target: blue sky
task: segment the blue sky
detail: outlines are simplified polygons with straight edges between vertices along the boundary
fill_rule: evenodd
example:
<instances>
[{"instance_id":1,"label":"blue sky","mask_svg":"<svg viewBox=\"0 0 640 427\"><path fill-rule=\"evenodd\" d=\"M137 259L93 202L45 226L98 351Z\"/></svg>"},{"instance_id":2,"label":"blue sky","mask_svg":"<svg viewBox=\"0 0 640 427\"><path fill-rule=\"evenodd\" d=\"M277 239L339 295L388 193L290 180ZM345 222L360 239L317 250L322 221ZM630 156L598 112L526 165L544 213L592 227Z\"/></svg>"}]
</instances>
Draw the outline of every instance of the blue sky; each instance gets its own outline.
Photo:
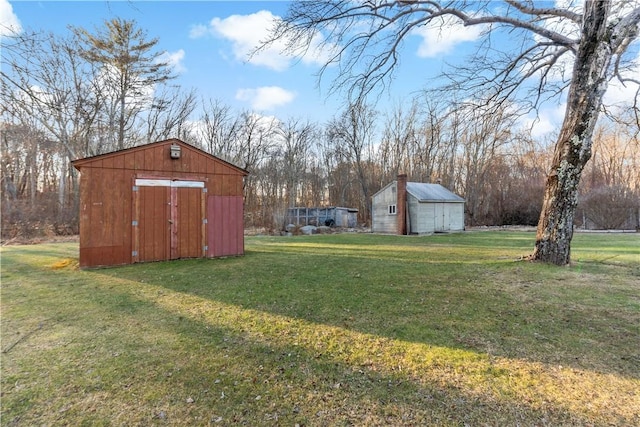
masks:
<instances>
[{"instance_id":1,"label":"blue sky","mask_svg":"<svg viewBox=\"0 0 640 427\"><path fill-rule=\"evenodd\" d=\"M322 122L335 115L342 104L338 96L328 97L330 79L326 79L319 87L317 76L320 66L320 58L307 58L299 60L281 55L278 49L273 49L248 61L247 54L255 42L265 36L271 19L286 12L288 2L280 1L15 1L0 0L0 14L5 27L12 22L24 30L41 30L65 34L69 25L82 27L91 30L101 26L104 21L116 17L134 19L150 38L159 38L158 50L165 51L174 62L179 77L178 83L185 88L195 88L201 97L219 100L240 110L249 109L281 118L296 117ZM411 37L402 66L390 93L383 94L382 107L387 103L398 103L423 87L427 80L440 72L445 58L451 60L460 53L452 51L455 43L434 43L429 46L420 36ZM458 34L459 39L463 45L466 36Z\"/></svg>"},{"instance_id":2,"label":"blue sky","mask_svg":"<svg viewBox=\"0 0 640 427\"><path fill-rule=\"evenodd\" d=\"M299 64L286 70L275 70L266 66L248 63L241 55L246 54L246 48L230 26L229 20L236 14L235 31L250 33L264 32L264 28L255 28L256 18L251 29L251 15L267 10L282 14L286 8L286 3L280 2L165 1L153 2L97 1L10 1L13 11L23 29L41 30L65 33L69 25L84 27L90 31L102 25L104 21L116 17L135 19L139 26L148 33L149 38L158 38L158 50L167 52L175 66L175 70L179 76L178 83L185 88L195 88L201 97L217 99L240 109L256 107L264 112L279 115L297 111L311 113L310 106L320 107L325 100L314 87L315 81L313 74L318 67ZM271 88L270 102L256 98L258 93L269 92L265 88ZM211 25L211 20L220 20L216 27Z\"/></svg>"},{"instance_id":3,"label":"blue sky","mask_svg":"<svg viewBox=\"0 0 640 427\"><path fill-rule=\"evenodd\" d=\"M250 110L284 119L292 117L324 122L337 113L342 104L338 96L328 97L330 78L318 87L317 73L321 63L321 56L309 55L300 60L282 55L277 47L248 60L247 55L253 45L264 37L274 16L283 16L288 4L283 1L58 1L14 1L0 0L0 32L8 28L66 33L68 25L84 27L90 31L102 26L104 21L116 17L135 20L150 38L159 38L158 50L167 52L167 57L174 65L179 84L186 89L195 88L200 97L218 100L239 110ZM477 28L465 28L460 26L443 35L426 29L409 37L402 54L402 65L390 91L382 94L380 108L401 102L423 87L444 68L444 63L458 60L473 47L478 34ZM543 133L554 128L562 117L563 105L549 105L541 112L538 132Z\"/></svg>"}]
</instances>

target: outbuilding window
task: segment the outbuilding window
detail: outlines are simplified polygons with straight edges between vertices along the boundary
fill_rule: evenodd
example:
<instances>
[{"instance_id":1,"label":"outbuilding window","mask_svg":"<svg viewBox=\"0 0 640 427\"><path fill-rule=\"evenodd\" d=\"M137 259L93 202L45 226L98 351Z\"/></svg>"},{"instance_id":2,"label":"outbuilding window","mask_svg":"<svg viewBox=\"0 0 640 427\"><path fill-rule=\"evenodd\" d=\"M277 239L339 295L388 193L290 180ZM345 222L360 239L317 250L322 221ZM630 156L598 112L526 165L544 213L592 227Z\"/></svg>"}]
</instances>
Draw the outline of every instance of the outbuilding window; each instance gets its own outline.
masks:
<instances>
[{"instance_id":1,"label":"outbuilding window","mask_svg":"<svg viewBox=\"0 0 640 427\"><path fill-rule=\"evenodd\" d=\"M388 206L388 213L391 215L395 215L396 213L396 205L394 204Z\"/></svg>"}]
</instances>

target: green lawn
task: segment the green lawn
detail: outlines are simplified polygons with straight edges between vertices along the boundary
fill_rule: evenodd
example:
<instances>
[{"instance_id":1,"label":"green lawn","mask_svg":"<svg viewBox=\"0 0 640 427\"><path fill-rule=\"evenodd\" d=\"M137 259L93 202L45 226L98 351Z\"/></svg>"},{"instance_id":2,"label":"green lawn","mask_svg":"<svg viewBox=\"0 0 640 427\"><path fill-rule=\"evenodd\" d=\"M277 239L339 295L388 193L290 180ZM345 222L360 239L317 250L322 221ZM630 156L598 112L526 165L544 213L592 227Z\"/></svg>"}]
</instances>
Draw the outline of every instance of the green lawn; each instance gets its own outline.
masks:
<instances>
[{"instance_id":1,"label":"green lawn","mask_svg":"<svg viewBox=\"0 0 640 427\"><path fill-rule=\"evenodd\" d=\"M247 238L245 257L210 260L190 260L83 271L77 269L77 244L69 243L2 247L2 326L1 425L15 425L307 425L640 425L640 236L636 234L577 234L573 243L573 266L561 268L518 260L532 251L534 233L478 232L460 234L410 237L357 234Z\"/></svg>"}]
</instances>

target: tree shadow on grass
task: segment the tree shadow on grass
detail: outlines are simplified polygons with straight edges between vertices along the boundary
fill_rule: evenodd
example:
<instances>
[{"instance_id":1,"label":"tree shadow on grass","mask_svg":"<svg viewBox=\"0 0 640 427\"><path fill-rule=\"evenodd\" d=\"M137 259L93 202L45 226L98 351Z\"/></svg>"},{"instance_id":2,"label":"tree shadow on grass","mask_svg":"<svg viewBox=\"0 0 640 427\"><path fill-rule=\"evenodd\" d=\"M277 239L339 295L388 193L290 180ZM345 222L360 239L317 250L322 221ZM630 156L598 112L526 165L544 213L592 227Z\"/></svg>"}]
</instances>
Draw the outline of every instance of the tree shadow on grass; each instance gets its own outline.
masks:
<instances>
[{"instance_id":1,"label":"tree shadow on grass","mask_svg":"<svg viewBox=\"0 0 640 427\"><path fill-rule=\"evenodd\" d=\"M87 403L94 394L106 405L114 404L129 408L131 412L117 414L120 422L195 424L220 423L224 424L323 425L479 425L588 425L593 421L551 401L528 403L515 395L478 392L485 389L481 383L476 390L442 379L428 372L402 372L397 365L366 361L367 356L349 355L348 341L352 333L344 329L290 319L298 331L314 331L318 335L305 338L289 331L285 325L270 330L270 322L287 322L286 318L221 302L197 289L190 295L179 289L182 285L153 280L142 282L123 279L122 271L114 269L88 273L85 281L61 288L74 307L61 306L59 300L39 301L39 312L55 320L59 326L57 334L75 338L65 346L34 353L33 357L50 358L50 381L65 384L56 396L35 395L27 413L15 414L11 409L17 400L25 398L24 389L4 388L3 411L9 420L22 416L22 421L54 409L58 422L105 418L114 416L109 409ZM332 350L324 348L327 328L333 333L346 333L342 345ZM372 343L383 344L376 350L384 353L386 341L370 336ZM631 423L638 420L609 418L608 422ZM112 278L106 286L96 279L105 274ZM432 369L449 369L444 362L430 365ZM44 373L36 371L17 375L33 375L32 381ZM497 371L490 375L503 376L509 373ZM193 263L184 263L184 268L194 268ZM20 379L29 384L29 377Z\"/></svg>"},{"instance_id":2,"label":"tree shadow on grass","mask_svg":"<svg viewBox=\"0 0 640 427\"><path fill-rule=\"evenodd\" d=\"M637 378L637 365L629 361L627 366L601 369L598 360L610 361L612 357L587 348L601 345L595 340L583 346L592 355L586 360L574 361L575 351L562 343L562 338L582 331L576 324L595 329L601 325L580 314L581 308L569 307L561 313L575 316L565 325L557 313L560 304L529 293L534 288L523 281L521 290L491 284L501 271L493 270L487 276L485 264L473 263L455 265L390 257L383 262L370 253L342 247L340 255L322 251L323 263L317 263L319 252L250 251L242 258L155 263L86 272L59 271L70 279L61 288L67 304L78 307L73 315L52 317L61 324L85 318L82 300L95 306L90 323L103 327L107 323L119 334L117 320L130 318L130 329L144 329L144 336L132 331L118 337L127 344L118 354L131 354L128 368L117 372L125 382L127 375L151 374L151 380L177 385L147 364L158 364L163 372L171 369L179 359L181 381L196 387L202 399L226 417L244 418L268 401L271 409L282 398L293 396L290 420L298 420L303 408L314 408L304 418L318 424L349 423L376 414L371 424L423 419L462 424L469 419L488 420L488 424L538 424L530 420L549 420L553 424L587 424L595 422L585 414L591 410L570 407L571 394L579 393L576 405L591 406L582 390L573 390L574 382L560 392L567 395L561 404L535 390L541 372L550 387L562 390L564 370L536 365L543 363ZM240 394L244 384L244 396L228 410L198 385L198 375L209 381L208 369L218 365L218 372L237 372L231 384L216 377ZM635 424L638 419L619 417L620 404L609 412L605 406L602 423ZM534 387L531 395L508 387L513 375ZM306 342L299 342L295 335L301 328L315 331ZM220 322L217 315L239 312L234 323ZM189 345L166 341L167 353L163 355L163 332ZM56 309L61 302L46 301L39 314ZM292 323L270 332L267 325L274 322ZM148 360L143 351L152 349L161 355ZM571 373L573 380L584 374L593 380L591 373L580 371ZM601 313L605 330L612 313ZM638 399L620 394L621 399L636 405ZM371 346L359 352L350 347L363 343ZM605 400L618 397L610 386ZM634 334L633 325L626 327L619 332ZM263 417L284 417L278 410ZM621 343L634 341L632 335L620 338ZM275 401L264 398L266 392L279 397ZM178 396L159 403L171 406ZM91 334L76 342L92 342ZM520 357L518 347L530 349ZM169 305L167 294L178 301ZM462 275L451 268L464 269ZM625 377L619 383L628 387ZM529 374L518 369L520 363ZM184 377L191 370L194 376Z\"/></svg>"},{"instance_id":3,"label":"tree shadow on grass","mask_svg":"<svg viewBox=\"0 0 640 427\"><path fill-rule=\"evenodd\" d=\"M596 302L610 297L607 289L592 287L574 294L564 282L549 283L547 268L528 264L497 262L493 265L479 262L451 264L432 259L416 260L375 248L360 250L356 247L332 246L293 248L277 245L272 253L270 247L249 251L245 257L216 260L199 260L141 265L111 270L102 270L102 274L155 283L168 289L238 306L399 340L475 351L493 356L519 359L640 379L640 352L638 348L640 313L632 309L613 305L602 305ZM568 290L567 296L554 294L554 287ZM562 271L562 280L570 273Z\"/></svg>"}]
</instances>

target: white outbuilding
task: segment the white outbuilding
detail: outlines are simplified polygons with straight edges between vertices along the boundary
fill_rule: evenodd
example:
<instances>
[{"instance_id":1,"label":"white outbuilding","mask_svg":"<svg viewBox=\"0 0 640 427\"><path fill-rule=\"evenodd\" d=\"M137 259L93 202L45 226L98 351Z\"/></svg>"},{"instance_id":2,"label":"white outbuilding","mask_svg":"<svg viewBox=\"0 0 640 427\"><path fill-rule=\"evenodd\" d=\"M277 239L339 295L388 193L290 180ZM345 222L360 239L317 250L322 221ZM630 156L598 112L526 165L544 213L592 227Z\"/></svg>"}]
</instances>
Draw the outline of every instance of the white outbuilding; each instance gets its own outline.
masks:
<instances>
[{"instance_id":1,"label":"white outbuilding","mask_svg":"<svg viewBox=\"0 0 640 427\"><path fill-rule=\"evenodd\" d=\"M465 200L439 184L408 182L406 175L399 175L397 180L391 182L372 196L372 232L377 233L404 234L425 234L443 232L455 232L464 230L464 206Z\"/></svg>"}]
</instances>

